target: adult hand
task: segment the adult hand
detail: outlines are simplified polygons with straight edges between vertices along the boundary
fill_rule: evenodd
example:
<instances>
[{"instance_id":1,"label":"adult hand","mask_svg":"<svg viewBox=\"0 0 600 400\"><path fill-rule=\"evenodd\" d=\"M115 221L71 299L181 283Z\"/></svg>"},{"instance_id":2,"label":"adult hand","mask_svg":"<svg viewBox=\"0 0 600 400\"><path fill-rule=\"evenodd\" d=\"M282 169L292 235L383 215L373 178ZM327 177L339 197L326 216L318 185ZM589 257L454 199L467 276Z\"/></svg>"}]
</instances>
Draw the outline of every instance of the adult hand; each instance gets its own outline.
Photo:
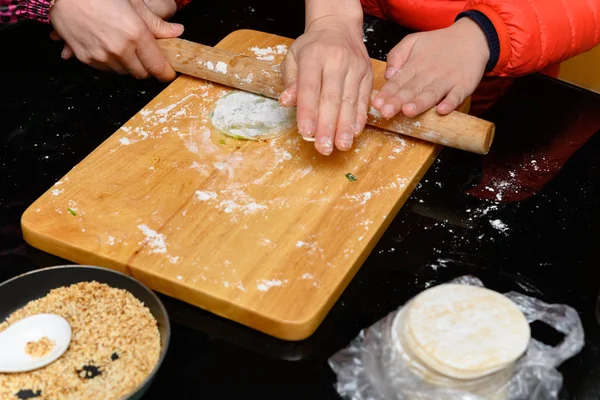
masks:
<instances>
[{"instance_id":1,"label":"adult hand","mask_svg":"<svg viewBox=\"0 0 600 400\"><path fill-rule=\"evenodd\" d=\"M304 34L299 37L290 47L283 64L283 72L286 89L279 98L283 106L297 106L298 131L306 140L314 140L317 151L325 155L331 154L334 146L343 151L349 150L352 146L354 137L363 130L367 119L367 111L373 84L373 75L370 59L363 42L362 31L362 16L357 22L342 15L329 15L316 19L308 24Z\"/></svg>"},{"instance_id":2,"label":"adult hand","mask_svg":"<svg viewBox=\"0 0 600 400\"><path fill-rule=\"evenodd\" d=\"M51 36L55 39L63 39L67 46L63 49L62 58L68 58L72 53L82 62L103 71L111 70L120 74L129 74L141 80L152 75L162 81L169 81L175 78L176 74L163 55L155 39L177 37L183 32L183 26L166 22L153 13L143 0L106 0L99 2L92 0L58 0L51 9L50 16L52 24L56 31Z\"/></svg>"},{"instance_id":3,"label":"adult hand","mask_svg":"<svg viewBox=\"0 0 600 400\"><path fill-rule=\"evenodd\" d=\"M175 0L145 0L145 3L150 10L157 16L165 21L169 19L176 13L177 9L177 5Z\"/></svg>"},{"instance_id":4,"label":"adult hand","mask_svg":"<svg viewBox=\"0 0 600 400\"><path fill-rule=\"evenodd\" d=\"M449 27L438 30L413 34L406 37L388 54L387 67L385 76L388 80L381 90L373 99L372 104L386 118L391 118L401 111L406 116L413 117L437 105L438 114L445 115L453 111L469 96L474 92L483 77L490 52L485 34L475 22L468 18L462 18Z\"/></svg>"}]
</instances>

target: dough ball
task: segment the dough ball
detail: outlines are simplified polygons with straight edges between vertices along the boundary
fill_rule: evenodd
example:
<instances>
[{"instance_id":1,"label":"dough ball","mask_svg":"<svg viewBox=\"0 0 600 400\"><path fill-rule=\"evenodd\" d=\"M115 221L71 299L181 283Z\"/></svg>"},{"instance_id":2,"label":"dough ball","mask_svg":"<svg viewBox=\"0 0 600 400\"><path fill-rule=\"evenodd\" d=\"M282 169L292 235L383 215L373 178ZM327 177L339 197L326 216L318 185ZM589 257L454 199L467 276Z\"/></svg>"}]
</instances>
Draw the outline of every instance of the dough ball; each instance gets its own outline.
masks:
<instances>
[{"instance_id":1,"label":"dough ball","mask_svg":"<svg viewBox=\"0 0 600 400\"><path fill-rule=\"evenodd\" d=\"M270 139L282 135L287 130L295 126L296 122L296 107L290 108L282 107L277 100L272 99L243 91L231 91L216 102L210 118L212 125L223 134L239 139L258 140Z\"/></svg>"}]
</instances>

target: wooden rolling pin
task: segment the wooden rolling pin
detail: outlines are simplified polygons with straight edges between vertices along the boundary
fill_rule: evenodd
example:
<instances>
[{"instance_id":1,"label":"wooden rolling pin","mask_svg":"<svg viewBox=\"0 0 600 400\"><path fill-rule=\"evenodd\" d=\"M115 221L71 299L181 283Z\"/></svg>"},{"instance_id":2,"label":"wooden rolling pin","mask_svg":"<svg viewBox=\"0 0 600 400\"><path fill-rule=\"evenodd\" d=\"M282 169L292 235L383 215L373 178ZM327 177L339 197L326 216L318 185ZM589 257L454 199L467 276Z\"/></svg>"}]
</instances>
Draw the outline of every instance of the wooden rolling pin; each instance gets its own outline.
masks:
<instances>
[{"instance_id":1,"label":"wooden rolling pin","mask_svg":"<svg viewBox=\"0 0 600 400\"><path fill-rule=\"evenodd\" d=\"M275 99L284 91L284 84L279 65L232 52L211 47L181 39L161 39L157 41L165 56L175 71L192 76ZM400 114L388 120L382 117L376 112L369 112L367 124L373 126L434 143L479 154L487 154L493 141L495 130L495 124L470 115L456 111L444 116L439 115L433 108L416 117L409 118ZM378 92L374 91L373 96Z\"/></svg>"}]
</instances>

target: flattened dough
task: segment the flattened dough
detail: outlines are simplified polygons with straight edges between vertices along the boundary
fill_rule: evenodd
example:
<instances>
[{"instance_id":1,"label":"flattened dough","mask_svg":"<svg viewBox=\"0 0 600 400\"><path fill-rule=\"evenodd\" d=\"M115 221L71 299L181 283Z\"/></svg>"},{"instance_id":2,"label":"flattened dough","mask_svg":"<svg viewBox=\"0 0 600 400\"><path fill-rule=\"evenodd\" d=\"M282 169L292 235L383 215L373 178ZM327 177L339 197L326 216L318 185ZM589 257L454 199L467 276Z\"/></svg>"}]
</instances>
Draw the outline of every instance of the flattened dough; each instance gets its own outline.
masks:
<instances>
[{"instance_id":1,"label":"flattened dough","mask_svg":"<svg viewBox=\"0 0 600 400\"><path fill-rule=\"evenodd\" d=\"M272 138L282 135L287 130L295 126L296 120L296 107L290 108L282 107L277 100L268 98L244 91L231 91L216 102L210 118L212 125L223 134L239 139L256 140L263 140Z\"/></svg>"},{"instance_id":2,"label":"flattened dough","mask_svg":"<svg viewBox=\"0 0 600 400\"><path fill-rule=\"evenodd\" d=\"M405 321L404 338L415 354L432 368L445 375L459 379L474 379L500 370L515 361L526 351L530 338L530 327L524 315L513 302L501 294L488 289L469 285L455 284L443 284L427 290L415 297L408 308Z\"/></svg>"}]
</instances>

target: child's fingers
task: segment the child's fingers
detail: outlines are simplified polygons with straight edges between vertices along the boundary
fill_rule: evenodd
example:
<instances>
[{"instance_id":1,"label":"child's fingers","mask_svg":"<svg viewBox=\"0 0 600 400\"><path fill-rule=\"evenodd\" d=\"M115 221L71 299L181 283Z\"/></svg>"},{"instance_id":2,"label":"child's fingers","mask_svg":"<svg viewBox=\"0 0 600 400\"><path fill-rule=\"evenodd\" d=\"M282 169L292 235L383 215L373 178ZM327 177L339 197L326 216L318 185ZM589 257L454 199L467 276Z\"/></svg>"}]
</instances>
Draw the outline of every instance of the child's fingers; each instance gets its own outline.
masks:
<instances>
[{"instance_id":1,"label":"child's fingers","mask_svg":"<svg viewBox=\"0 0 600 400\"><path fill-rule=\"evenodd\" d=\"M415 97L419 95L430 82L429 76L417 75L403 86L392 96L386 100L385 104L381 109L381 113L384 118L391 118L395 115L398 114L404 105L413 101Z\"/></svg>"},{"instance_id":2,"label":"child's fingers","mask_svg":"<svg viewBox=\"0 0 600 400\"><path fill-rule=\"evenodd\" d=\"M432 81L431 75L421 73L416 75L415 77L404 84L395 94L387 98L384 105L381 109L381 112L384 118L391 118L399 112L405 104L412 102L415 97Z\"/></svg>"},{"instance_id":3,"label":"child's fingers","mask_svg":"<svg viewBox=\"0 0 600 400\"><path fill-rule=\"evenodd\" d=\"M362 74L358 74L356 71L350 70L346 76L344 84L343 92L335 136L335 144L338 149L342 151L349 150L352 146L354 137L355 125L357 114L358 95L362 79Z\"/></svg>"},{"instance_id":4,"label":"child's fingers","mask_svg":"<svg viewBox=\"0 0 600 400\"><path fill-rule=\"evenodd\" d=\"M424 88L411 102L409 102L402 107L402 113L408 117L414 117L433 107L441 101L449 92L452 86L448 82L448 80L445 76L437 79Z\"/></svg>"},{"instance_id":5,"label":"child's fingers","mask_svg":"<svg viewBox=\"0 0 600 400\"><path fill-rule=\"evenodd\" d=\"M324 155L332 154L337 122L341 107L344 93L345 77L347 74L347 67L340 65L330 63L323 68L323 80L319 103L317 130L315 134L315 146L318 152Z\"/></svg>"},{"instance_id":6,"label":"child's fingers","mask_svg":"<svg viewBox=\"0 0 600 400\"><path fill-rule=\"evenodd\" d=\"M372 99L373 106L381 112L383 113L382 107L387 103L388 99L398 92L405 84L414 78L416 74L416 70L412 67L407 67L397 72L391 79L386 82L376 96Z\"/></svg>"},{"instance_id":7,"label":"child's fingers","mask_svg":"<svg viewBox=\"0 0 600 400\"><path fill-rule=\"evenodd\" d=\"M468 91L461 85L457 85L452 88L448 94L441 103L437 106L437 110L439 114L444 115L448 114L455 110L460 104L462 104L468 95Z\"/></svg>"},{"instance_id":8,"label":"child's fingers","mask_svg":"<svg viewBox=\"0 0 600 400\"><path fill-rule=\"evenodd\" d=\"M357 111L354 134L357 136L364 130L367 120L367 116L370 99L372 91L373 81L373 75L371 69L363 79L360 86L358 98L357 103Z\"/></svg>"},{"instance_id":9,"label":"child's fingers","mask_svg":"<svg viewBox=\"0 0 600 400\"><path fill-rule=\"evenodd\" d=\"M319 98L321 93L322 67L321 63L314 59L310 59L303 57L298 60L297 107L297 117L299 133L306 138L311 138L315 135L318 113Z\"/></svg>"},{"instance_id":10,"label":"child's fingers","mask_svg":"<svg viewBox=\"0 0 600 400\"><path fill-rule=\"evenodd\" d=\"M417 37L416 35L408 35L393 48L390 52L387 57L387 68L385 74L385 79L389 79L397 73L404 65L409 58L413 47L416 41Z\"/></svg>"}]
</instances>

